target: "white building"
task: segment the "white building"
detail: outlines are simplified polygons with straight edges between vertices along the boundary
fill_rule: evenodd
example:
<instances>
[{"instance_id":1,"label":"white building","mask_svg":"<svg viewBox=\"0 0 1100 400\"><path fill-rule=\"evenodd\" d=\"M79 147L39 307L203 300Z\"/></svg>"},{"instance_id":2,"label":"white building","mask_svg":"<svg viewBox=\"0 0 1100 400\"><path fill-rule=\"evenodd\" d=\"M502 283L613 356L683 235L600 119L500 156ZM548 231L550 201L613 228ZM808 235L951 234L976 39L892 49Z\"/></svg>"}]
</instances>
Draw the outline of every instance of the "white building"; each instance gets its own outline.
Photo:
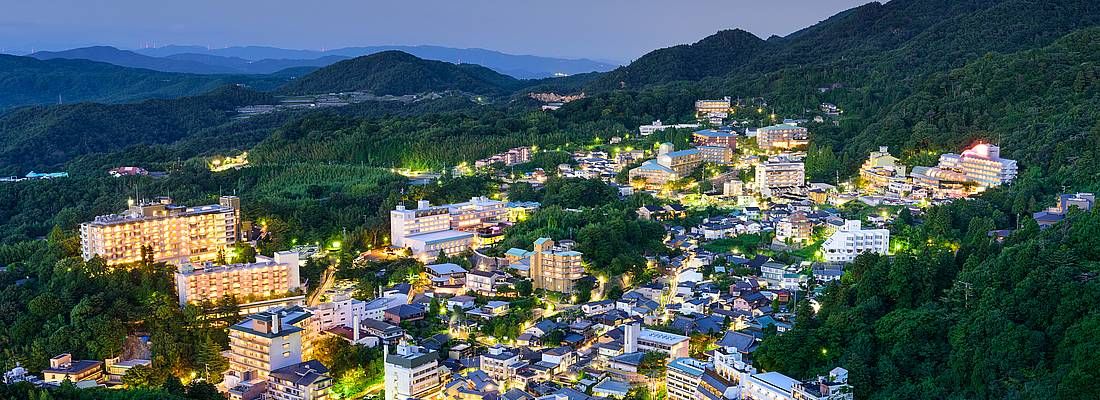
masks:
<instances>
[{"instance_id":1,"label":"white building","mask_svg":"<svg viewBox=\"0 0 1100 400\"><path fill-rule=\"evenodd\" d=\"M741 383L741 388L742 399L765 400L793 400L792 392L795 385L800 384L797 380L777 372L767 372L763 373L750 375Z\"/></svg>"},{"instance_id":2,"label":"white building","mask_svg":"<svg viewBox=\"0 0 1100 400\"><path fill-rule=\"evenodd\" d=\"M365 319L366 302L353 298L350 289L333 289L326 292L322 302L307 309L312 313L311 322L316 332L324 331L338 326L353 327L357 316L361 320Z\"/></svg>"},{"instance_id":3,"label":"white building","mask_svg":"<svg viewBox=\"0 0 1100 400\"><path fill-rule=\"evenodd\" d=\"M527 365L527 363L523 362L518 352L499 345L499 344L489 348L487 353L480 355L480 369L493 378L503 383L515 377L519 369Z\"/></svg>"},{"instance_id":4,"label":"white building","mask_svg":"<svg viewBox=\"0 0 1100 400\"><path fill-rule=\"evenodd\" d=\"M436 352L419 347L405 344L398 344L395 354L389 354L388 345L385 350L384 371L384 384L385 400L427 399L437 396L442 388L442 373Z\"/></svg>"},{"instance_id":5,"label":"white building","mask_svg":"<svg viewBox=\"0 0 1100 400\"><path fill-rule=\"evenodd\" d=\"M644 352L654 351L663 353L672 358L688 357L689 353L689 337L645 328L641 328L638 323L623 325L624 333L624 353L631 353L639 351Z\"/></svg>"},{"instance_id":6,"label":"white building","mask_svg":"<svg viewBox=\"0 0 1100 400\"><path fill-rule=\"evenodd\" d=\"M783 157L774 157L755 167L755 184L759 193L764 197L768 197L792 191L805 185L805 167L804 163L800 161L796 161Z\"/></svg>"},{"instance_id":7,"label":"white building","mask_svg":"<svg viewBox=\"0 0 1100 400\"><path fill-rule=\"evenodd\" d=\"M667 369L666 385L668 398L670 400L697 400L697 388L707 366L705 362L691 358L682 357L674 359L668 362Z\"/></svg>"},{"instance_id":8,"label":"white building","mask_svg":"<svg viewBox=\"0 0 1100 400\"><path fill-rule=\"evenodd\" d=\"M846 220L844 225L824 241L822 248L826 262L851 262L858 255L865 252L871 252L884 255L888 252L890 236L889 229L862 229L860 220Z\"/></svg>"},{"instance_id":9,"label":"white building","mask_svg":"<svg viewBox=\"0 0 1100 400\"><path fill-rule=\"evenodd\" d=\"M696 129L701 126L698 124L675 124L667 125L663 124L661 120L656 120L650 125L641 125L639 128L639 133L643 136L647 136L659 131L667 129Z\"/></svg>"},{"instance_id":10,"label":"white building","mask_svg":"<svg viewBox=\"0 0 1100 400\"><path fill-rule=\"evenodd\" d=\"M975 182L982 188L988 188L1010 183L1015 179L1018 173L1018 169L1016 160L1004 159L1000 157L1000 150L998 146L990 144L980 143L958 154L948 153L940 156L938 168L946 170L956 171L964 175L968 181Z\"/></svg>"}]
</instances>

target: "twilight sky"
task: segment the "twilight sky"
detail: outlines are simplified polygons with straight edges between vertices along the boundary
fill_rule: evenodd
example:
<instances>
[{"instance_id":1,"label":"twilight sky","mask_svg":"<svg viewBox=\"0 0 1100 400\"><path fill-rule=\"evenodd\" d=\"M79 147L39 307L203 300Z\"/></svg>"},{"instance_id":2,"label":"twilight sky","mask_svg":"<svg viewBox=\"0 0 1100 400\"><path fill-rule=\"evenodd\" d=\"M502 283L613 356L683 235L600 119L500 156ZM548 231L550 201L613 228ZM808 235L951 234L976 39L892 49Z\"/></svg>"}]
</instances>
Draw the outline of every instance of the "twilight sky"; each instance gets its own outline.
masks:
<instances>
[{"instance_id":1,"label":"twilight sky","mask_svg":"<svg viewBox=\"0 0 1100 400\"><path fill-rule=\"evenodd\" d=\"M479 47L511 53L629 61L653 49L683 43L690 43L722 29L742 28L762 37L787 34L869 0L504 0L423 0L415 1L331 0L0 0L0 52L54 50L92 45L110 45L122 48L135 48L149 45L192 44L216 47L243 45L263 45L287 48L316 49L376 45L411 45L426 44L456 47Z\"/></svg>"}]
</instances>

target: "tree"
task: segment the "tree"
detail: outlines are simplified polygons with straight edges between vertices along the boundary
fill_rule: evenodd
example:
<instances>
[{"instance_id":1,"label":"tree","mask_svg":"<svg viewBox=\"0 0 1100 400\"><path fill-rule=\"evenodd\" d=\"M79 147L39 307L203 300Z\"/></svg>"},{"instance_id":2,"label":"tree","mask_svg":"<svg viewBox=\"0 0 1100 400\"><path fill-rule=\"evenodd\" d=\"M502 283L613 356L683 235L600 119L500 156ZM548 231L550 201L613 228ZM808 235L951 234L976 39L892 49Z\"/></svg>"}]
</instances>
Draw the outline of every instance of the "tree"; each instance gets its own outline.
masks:
<instances>
[{"instance_id":1,"label":"tree","mask_svg":"<svg viewBox=\"0 0 1100 400\"><path fill-rule=\"evenodd\" d=\"M533 292L533 286L531 281L527 279L522 279L517 281L514 285L516 290L520 297L529 297Z\"/></svg>"},{"instance_id":2,"label":"tree","mask_svg":"<svg viewBox=\"0 0 1100 400\"><path fill-rule=\"evenodd\" d=\"M228 359L221 355L222 347L215 342L210 334L205 334L203 339L199 344L196 355L196 364L201 368L197 371L199 376L214 384L221 383L223 374L229 367Z\"/></svg>"}]
</instances>

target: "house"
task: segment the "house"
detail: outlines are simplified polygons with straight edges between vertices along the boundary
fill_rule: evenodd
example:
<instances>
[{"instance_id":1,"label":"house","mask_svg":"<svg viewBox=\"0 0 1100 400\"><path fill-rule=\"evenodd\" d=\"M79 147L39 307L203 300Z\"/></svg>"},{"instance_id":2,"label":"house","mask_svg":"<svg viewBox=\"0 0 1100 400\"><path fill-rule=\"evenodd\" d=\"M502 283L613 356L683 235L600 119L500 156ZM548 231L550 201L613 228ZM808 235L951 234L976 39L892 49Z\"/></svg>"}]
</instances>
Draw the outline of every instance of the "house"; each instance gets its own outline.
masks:
<instances>
[{"instance_id":1,"label":"house","mask_svg":"<svg viewBox=\"0 0 1100 400\"><path fill-rule=\"evenodd\" d=\"M665 211L663 207L652 205L646 205L639 207L636 211L639 219L646 220L658 220L665 219Z\"/></svg>"},{"instance_id":2,"label":"house","mask_svg":"<svg viewBox=\"0 0 1100 400\"><path fill-rule=\"evenodd\" d=\"M581 306L582 311L587 315L591 316L601 314L611 310L615 309L615 302L612 300L606 299L599 301L586 303Z\"/></svg>"},{"instance_id":3,"label":"house","mask_svg":"<svg viewBox=\"0 0 1100 400\"><path fill-rule=\"evenodd\" d=\"M459 295L460 296L455 296L448 299L446 305L448 309L453 309L458 306L460 309L465 310L471 309L475 307L475 298L471 296Z\"/></svg>"},{"instance_id":4,"label":"house","mask_svg":"<svg viewBox=\"0 0 1100 400\"><path fill-rule=\"evenodd\" d=\"M456 264L452 263L444 263L442 264L434 264L425 266L425 270L434 287L448 287L465 286L467 270Z\"/></svg>"},{"instance_id":5,"label":"house","mask_svg":"<svg viewBox=\"0 0 1100 400\"><path fill-rule=\"evenodd\" d=\"M482 295L492 296L497 294L498 287L506 284L507 274L500 271L491 271L473 270L466 273L466 289Z\"/></svg>"},{"instance_id":6,"label":"house","mask_svg":"<svg viewBox=\"0 0 1100 400\"><path fill-rule=\"evenodd\" d=\"M402 304L385 310L383 320L392 324L399 324L408 321L414 321L424 319L426 313L425 309L415 305L406 304Z\"/></svg>"}]
</instances>

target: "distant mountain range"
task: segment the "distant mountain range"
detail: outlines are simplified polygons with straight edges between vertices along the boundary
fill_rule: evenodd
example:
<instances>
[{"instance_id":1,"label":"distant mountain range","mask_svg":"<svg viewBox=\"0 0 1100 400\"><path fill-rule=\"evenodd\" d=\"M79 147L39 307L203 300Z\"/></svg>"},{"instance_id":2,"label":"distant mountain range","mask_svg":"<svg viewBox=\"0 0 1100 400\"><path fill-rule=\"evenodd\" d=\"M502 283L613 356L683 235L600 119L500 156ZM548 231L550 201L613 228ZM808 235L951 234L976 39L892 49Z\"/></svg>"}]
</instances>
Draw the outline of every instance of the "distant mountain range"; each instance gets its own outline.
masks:
<instances>
[{"instance_id":1,"label":"distant mountain range","mask_svg":"<svg viewBox=\"0 0 1100 400\"><path fill-rule=\"evenodd\" d=\"M281 49L272 47L250 46L213 49L197 46L173 46L132 50L123 50L107 46L96 46L52 52L44 51L34 53L29 56L40 59L82 59L104 62L121 66L150 69L154 71L206 74L271 74L288 68L311 67L322 67L351 58L394 50L402 51L424 59L443 61L459 64L478 64L515 78L528 79L593 72L609 71L617 66L609 63L584 59L568 59L523 55L515 55L482 49L462 49L433 46L387 46L353 47L322 51Z\"/></svg>"}]
</instances>

